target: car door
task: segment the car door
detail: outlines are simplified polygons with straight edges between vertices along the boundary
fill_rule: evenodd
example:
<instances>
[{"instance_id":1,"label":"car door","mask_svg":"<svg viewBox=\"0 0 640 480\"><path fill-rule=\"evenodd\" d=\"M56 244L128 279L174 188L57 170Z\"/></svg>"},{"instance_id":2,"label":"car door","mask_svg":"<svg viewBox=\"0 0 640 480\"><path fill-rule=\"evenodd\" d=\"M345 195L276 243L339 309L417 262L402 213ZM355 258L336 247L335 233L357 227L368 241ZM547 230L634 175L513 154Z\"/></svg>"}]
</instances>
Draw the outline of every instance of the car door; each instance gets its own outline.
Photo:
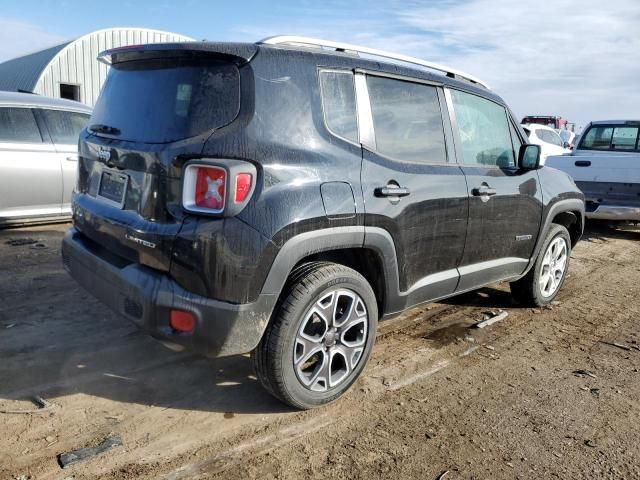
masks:
<instances>
[{"instance_id":1,"label":"car door","mask_svg":"<svg viewBox=\"0 0 640 480\"><path fill-rule=\"evenodd\" d=\"M388 232L395 245L399 277L399 297L401 306L409 306L453 293L458 282L457 266L463 254L468 210L467 190L463 172L455 162L449 119L442 115L444 102L441 88L434 84L422 83L368 73L357 73L356 78L361 134L363 141L362 187L365 206L365 236L376 229ZM367 118L373 124L367 125Z\"/></svg>"},{"instance_id":2,"label":"car door","mask_svg":"<svg viewBox=\"0 0 640 480\"><path fill-rule=\"evenodd\" d=\"M464 291L519 275L524 271L532 254L542 218L542 195L537 171L524 171L516 168L517 153L523 140L506 108L502 105L489 99L470 93L446 88L445 93L452 121L457 155L467 180L469 201L469 218L463 257L459 265L460 280L457 290Z\"/></svg>"},{"instance_id":3,"label":"car door","mask_svg":"<svg viewBox=\"0 0 640 480\"><path fill-rule=\"evenodd\" d=\"M40 109L39 113L48 131L51 140L55 148L61 166L62 176L62 181L61 208L64 215L71 212L71 195L76 184L78 155L78 141L80 133L86 126L90 117L87 113L62 110L44 109Z\"/></svg>"},{"instance_id":4,"label":"car door","mask_svg":"<svg viewBox=\"0 0 640 480\"><path fill-rule=\"evenodd\" d=\"M61 211L60 204L62 193L62 180L61 167L53 145L43 140L42 132L38 125L32 108L13 106L0 106L0 222L5 223L13 220L38 216L59 216Z\"/></svg>"}]
</instances>

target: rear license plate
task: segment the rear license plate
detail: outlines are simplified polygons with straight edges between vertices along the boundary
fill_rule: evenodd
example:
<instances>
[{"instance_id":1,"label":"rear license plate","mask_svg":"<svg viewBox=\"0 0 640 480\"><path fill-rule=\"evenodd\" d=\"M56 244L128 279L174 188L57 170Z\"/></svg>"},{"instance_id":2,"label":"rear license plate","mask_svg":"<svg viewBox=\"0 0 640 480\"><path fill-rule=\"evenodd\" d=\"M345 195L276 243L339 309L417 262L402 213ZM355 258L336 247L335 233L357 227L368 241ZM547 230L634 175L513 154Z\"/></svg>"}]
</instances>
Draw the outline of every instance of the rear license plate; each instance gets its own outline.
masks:
<instances>
[{"instance_id":1,"label":"rear license plate","mask_svg":"<svg viewBox=\"0 0 640 480\"><path fill-rule=\"evenodd\" d=\"M103 171L101 175L100 182L98 188L97 196L104 201L120 208L124 206L126 193L129 177L127 175L111 171Z\"/></svg>"}]
</instances>

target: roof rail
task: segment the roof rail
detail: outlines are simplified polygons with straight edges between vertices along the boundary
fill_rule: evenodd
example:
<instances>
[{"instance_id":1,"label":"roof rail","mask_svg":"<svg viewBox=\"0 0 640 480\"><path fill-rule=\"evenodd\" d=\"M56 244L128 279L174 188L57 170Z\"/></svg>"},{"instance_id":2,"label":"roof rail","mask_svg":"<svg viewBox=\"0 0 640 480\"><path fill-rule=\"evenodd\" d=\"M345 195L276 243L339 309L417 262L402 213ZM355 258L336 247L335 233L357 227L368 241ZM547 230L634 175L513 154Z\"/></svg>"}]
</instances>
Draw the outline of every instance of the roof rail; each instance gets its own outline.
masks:
<instances>
[{"instance_id":1,"label":"roof rail","mask_svg":"<svg viewBox=\"0 0 640 480\"><path fill-rule=\"evenodd\" d=\"M439 64L400 54L345 43L298 36L289 36L283 35L269 37L259 41L257 44L272 45L306 46L335 49L337 51L351 51L363 54L386 58L416 65L439 71L444 73L450 77L460 77L469 81L490 89L489 85L476 77L461 71Z\"/></svg>"}]
</instances>

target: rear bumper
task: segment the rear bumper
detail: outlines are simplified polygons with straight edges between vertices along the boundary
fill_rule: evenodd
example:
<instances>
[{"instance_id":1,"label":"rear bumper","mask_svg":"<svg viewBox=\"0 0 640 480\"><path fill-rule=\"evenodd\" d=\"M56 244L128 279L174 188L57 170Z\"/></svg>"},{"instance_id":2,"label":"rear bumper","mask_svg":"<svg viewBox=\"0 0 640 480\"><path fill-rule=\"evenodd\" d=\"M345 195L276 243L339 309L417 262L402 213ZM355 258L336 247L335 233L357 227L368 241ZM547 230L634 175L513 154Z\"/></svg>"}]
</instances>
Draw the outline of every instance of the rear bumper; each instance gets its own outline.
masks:
<instances>
[{"instance_id":1,"label":"rear bumper","mask_svg":"<svg viewBox=\"0 0 640 480\"><path fill-rule=\"evenodd\" d=\"M111 309L127 318L154 337L178 350L185 350L216 357L247 353L256 347L265 329L276 301L276 295L260 295L255 302L246 304L233 304L196 295L183 289L167 275L144 266L127 262L104 251L72 227L66 234L62 244L62 252L64 267L79 284ZM169 313L172 308L192 312L197 320L194 332L188 334L177 332L169 326Z\"/></svg>"},{"instance_id":2,"label":"rear bumper","mask_svg":"<svg viewBox=\"0 0 640 480\"><path fill-rule=\"evenodd\" d=\"M603 205L601 204L596 206L594 210L590 211L589 208L586 212L586 217L590 219L594 219L616 221L640 221L640 207L636 206L608 205Z\"/></svg>"}]
</instances>

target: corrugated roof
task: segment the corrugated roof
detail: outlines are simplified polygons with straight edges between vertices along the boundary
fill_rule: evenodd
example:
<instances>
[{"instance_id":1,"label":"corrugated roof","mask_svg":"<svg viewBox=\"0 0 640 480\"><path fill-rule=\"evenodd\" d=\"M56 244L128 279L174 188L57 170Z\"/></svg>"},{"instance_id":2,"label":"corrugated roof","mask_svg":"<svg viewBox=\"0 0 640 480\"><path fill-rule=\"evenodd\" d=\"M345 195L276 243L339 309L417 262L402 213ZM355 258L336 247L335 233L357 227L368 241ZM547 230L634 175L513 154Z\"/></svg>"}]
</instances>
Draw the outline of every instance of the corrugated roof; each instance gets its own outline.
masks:
<instances>
[{"instance_id":1,"label":"corrugated roof","mask_svg":"<svg viewBox=\"0 0 640 480\"><path fill-rule=\"evenodd\" d=\"M33 91L40 76L45 68L54 57L65 47L72 42L67 42L34 53L13 59L0 64L0 90L11 91L23 90L28 91Z\"/></svg>"}]
</instances>

